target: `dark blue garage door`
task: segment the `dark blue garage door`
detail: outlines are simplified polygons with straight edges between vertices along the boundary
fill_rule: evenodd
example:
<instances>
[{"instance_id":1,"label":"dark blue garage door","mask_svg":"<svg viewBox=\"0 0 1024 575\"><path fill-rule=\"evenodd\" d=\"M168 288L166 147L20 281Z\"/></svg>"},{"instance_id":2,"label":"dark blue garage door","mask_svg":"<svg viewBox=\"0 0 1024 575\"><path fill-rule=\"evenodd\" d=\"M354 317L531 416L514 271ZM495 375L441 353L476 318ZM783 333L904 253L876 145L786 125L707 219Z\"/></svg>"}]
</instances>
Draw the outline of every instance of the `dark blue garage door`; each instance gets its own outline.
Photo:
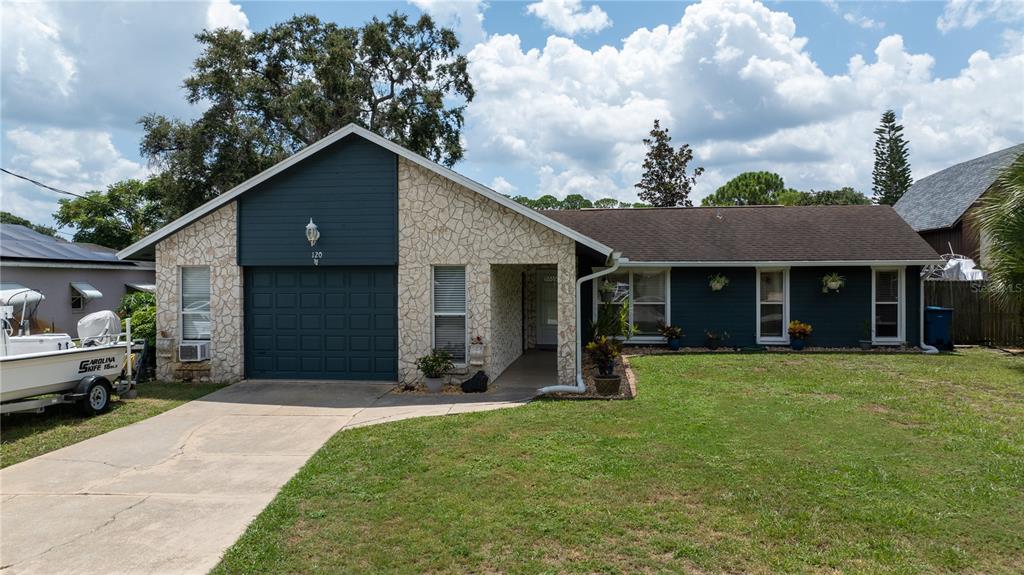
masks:
<instances>
[{"instance_id":1,"label":"dark blue garage door","mask_svg":"<svg viewBox=\"0 0 1024 575\"><path fill-rule=\"evenodd\" d=\"M245 353L247 378L298 379L397 380L397 275L394 267L324 267L318 268L254 267L245 269Z\"/></svg>"}]
</instances>

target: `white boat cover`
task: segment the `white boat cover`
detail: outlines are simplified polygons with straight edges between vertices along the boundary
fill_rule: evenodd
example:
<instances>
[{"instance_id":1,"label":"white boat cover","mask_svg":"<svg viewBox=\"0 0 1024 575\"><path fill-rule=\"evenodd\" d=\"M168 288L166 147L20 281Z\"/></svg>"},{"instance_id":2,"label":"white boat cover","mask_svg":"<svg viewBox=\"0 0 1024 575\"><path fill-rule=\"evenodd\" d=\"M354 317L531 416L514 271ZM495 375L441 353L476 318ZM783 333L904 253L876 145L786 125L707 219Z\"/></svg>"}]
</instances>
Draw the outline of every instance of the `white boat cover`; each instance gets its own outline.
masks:
<instances>
[{"instance_id":1,"label":"white boat cover","mask_svg":"<svg viewBox=\"0 0 1024 575\"><path fill-rule=\"evenodd\" d=\"M19 306L25 303L32 304L45 300L45 296L40 292L15 284L4 284L2 289L0 289L0 305L6 305Z\"/></svg>"},{"instance_id":2,"label":"white boat cover","mask_svg":"<svg viewBox=\"0 0 1024 575\"><path fill-rule=\"evenodd\" d=\"M104 344L114 342L121 333L121 320L113 311L103 310L84 316L78 323L78 333L82 346L86 346L90 344Z\"/></svg>"},{"instance_id":3,"label":"white boat cover","mask_svg":"<svg viewBox=\"0 0 1024 575\"><path fill-rule=\"evenodd\" d=\"M983 271L977 268L974 261L970 258L962 257L964 258L952 258L948 260L941 274L942 279L957 281L981 281L985 279Z\"/></svg>"}]
</instances>

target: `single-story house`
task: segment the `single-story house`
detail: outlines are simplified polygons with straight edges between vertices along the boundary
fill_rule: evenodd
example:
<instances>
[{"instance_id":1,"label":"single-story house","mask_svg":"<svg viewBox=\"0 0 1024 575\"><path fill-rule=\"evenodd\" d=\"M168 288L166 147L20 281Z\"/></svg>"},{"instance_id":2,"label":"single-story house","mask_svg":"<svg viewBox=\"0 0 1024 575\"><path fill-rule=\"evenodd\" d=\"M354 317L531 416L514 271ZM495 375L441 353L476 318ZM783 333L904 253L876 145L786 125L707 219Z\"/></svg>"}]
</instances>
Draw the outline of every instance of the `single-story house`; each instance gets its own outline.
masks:
<instances>
[{"instance_id":1,"label":"single-story house","mask_svg":"<svg viewBox=\"0 0 1024 575\"><path fill-rule=\"evenodd\" d=\"M555 211L537 212L360 127L349 125L196 209L119 253L120 258L155 258L157 275L158 377L205 377L218 381L257 378L404 381L418 379L414 361L434 348L450 349L461 368L485 370L495 378L528 349L548 348L557 356L550 381L571 386L577 382L582 329L588 330L596 309L598 287L610 282L632 296L631 313L641 330L634 343L653 341L657 320L667 319L694 334L704 329L729 330L735 345L784 344L789 317L813 323L821 345L855 346L867 321L878 345L917 345L920 319L918 266L935 262L939 256L887 206ZM839 293L822 293L821 276L831 272L843 273L847 281ZM719 293L709 289L707 275L724 273L731 283ZM482 358L470 357L470 342L478 337L485 343Z\"/></svg>"},{"instance_id":2,"label":"single-story house","mask_svg":"<svg viewBox=\"0 0 1024 575\"><path fill-rule=\"evenodd\" d=\"M49 329L76 335L78 320L90 313L102 310L117 310L124 294L136 291L155 291L155 268L153 262L121 260L117 257L116 250L88 243L73 243L43 234L24 226L12 224L0 224L0 294L16 294L28 288L42 294L45 298L36 309L34 330ZM16 318L20 320L20 307L15 306ZM15 301L22 299L15 295Z\"/></svg>"},{"instance_id":3,"label":"single-story house","mask_svg":"<svg viewBox=\"0 0 1024 575\"><path fill-rule=\"evenodd\" d=\"M980 266L984 267L986 241L972 224L970 214L979 201L992 186L999 173L1024 153L1024 144L1018 144L947 168L919 180L913 184L894 206L895 211L940 254L957 254L971 259Z\"/></svg>"}]
</instances>

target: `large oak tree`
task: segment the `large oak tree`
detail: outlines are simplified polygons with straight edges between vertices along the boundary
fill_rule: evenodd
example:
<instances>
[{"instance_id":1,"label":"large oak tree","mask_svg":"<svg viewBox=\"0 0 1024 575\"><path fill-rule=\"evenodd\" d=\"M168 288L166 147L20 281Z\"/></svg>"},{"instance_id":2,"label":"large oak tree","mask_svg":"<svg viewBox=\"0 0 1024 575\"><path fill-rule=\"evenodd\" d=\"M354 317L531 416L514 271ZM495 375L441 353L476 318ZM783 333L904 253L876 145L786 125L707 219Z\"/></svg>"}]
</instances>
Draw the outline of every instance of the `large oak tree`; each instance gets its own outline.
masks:
<instances>
[{"instance_id":1,"label":"large oak tree","mask_svg":"<svg viewBox=\"0 0 1024 575\"><path fill-rule=\"evenodd\" d=\"M395 13L383 20L374 19L360 28L342 27L310 15L298 16L250 36L224 28L200 33L196 37L203 49L184 85L188 103L207 106L198 118L188 121L151 113L140 120L145 132L140 151L161 171L161 192L168 218L179 216L352 121L431 159L450 166L464 156L460 140L465 105L475 96L467 70L467 58L458 53L459 43L453 31L437 26L428 15L411 22L407 16Z\"/></svg>"}]
</instances>

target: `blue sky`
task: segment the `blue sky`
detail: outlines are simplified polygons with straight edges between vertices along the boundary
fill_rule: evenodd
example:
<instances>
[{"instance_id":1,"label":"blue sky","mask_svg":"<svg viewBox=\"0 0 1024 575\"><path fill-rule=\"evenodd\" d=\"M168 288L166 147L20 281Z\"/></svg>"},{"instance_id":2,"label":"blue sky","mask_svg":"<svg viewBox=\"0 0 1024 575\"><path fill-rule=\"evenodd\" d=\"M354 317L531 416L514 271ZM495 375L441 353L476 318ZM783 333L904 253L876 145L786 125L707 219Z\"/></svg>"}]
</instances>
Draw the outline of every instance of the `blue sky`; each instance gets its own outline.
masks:
<instances>
[{"instance_id":1,"label":"blue sky","mask_svg":"<svg viewBox=\"0 0 1024 575\"><path fill-rule=\"evenodd\" d=\"M707 173L698 181L698 198L742 171L767 169L781 173L788 185L802 189L824 189L849 185L869 193L872 130L884 108L893 107L906 125L915 177L1024 140L1024 2L959 0L951 2L588 2L557 0L530 2L418 0L407 2L212 2L3 4L0 162L7 168L75 192L99 188L125 177L144 177L151 169L138 154L138 118L149 111L186 118L202 110L185 104L180 85L198 51L191 34L211 25L259 30L302 12L351 26L391 12L428 13L460 34L478 95L467 111L466 158L455 169L504 193L604 196L632 199L643 151L640 141L656 117L670 127L675 141L691 143ZM1 208L41 223L50 223L57 196L3 175Z\"/></svg>"}]
</instances>

